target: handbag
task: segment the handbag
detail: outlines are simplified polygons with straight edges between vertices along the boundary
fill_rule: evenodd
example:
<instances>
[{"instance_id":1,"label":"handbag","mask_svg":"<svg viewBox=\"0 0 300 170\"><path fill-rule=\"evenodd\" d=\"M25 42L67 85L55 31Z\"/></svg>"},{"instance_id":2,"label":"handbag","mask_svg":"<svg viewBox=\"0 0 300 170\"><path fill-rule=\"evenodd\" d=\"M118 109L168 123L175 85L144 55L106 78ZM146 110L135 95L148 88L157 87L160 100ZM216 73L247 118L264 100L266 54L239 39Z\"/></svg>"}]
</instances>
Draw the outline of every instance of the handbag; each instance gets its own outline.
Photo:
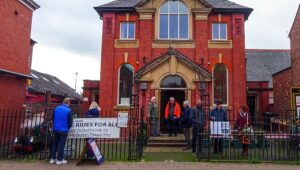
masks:
<instances>
[{"instance_id":1,"label":"handbag","mask_svg":"<svg viewBox=\"0 0 300 170\"><path fill-rule=\"evenodd\" d=\"M251 127L249 127L248 112L246 116L247 116L246 120L247 118L247 125L248 127L243 128L242 131L244 133L249 133L247 134L254 133L253 128Z\"/></svg>"}]
</instances>

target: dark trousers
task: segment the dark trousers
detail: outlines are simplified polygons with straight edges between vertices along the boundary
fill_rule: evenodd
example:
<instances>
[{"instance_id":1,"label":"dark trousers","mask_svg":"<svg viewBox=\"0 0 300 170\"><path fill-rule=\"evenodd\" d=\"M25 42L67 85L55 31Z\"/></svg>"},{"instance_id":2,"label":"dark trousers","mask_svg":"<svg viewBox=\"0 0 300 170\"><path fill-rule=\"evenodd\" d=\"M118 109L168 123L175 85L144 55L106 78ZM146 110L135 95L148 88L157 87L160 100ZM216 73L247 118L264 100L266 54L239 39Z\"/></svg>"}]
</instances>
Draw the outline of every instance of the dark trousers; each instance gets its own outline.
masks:
<instances>
[{"instance_id":1,"label":"dark trousers","mask_svg":"<svg viewBox=\"0 0 300 170\"><path fill-rule=\"evenodd\" d=\"M178 120L174 120L168 119L168 123L169 135L172 135L174 133L175 136L177 136L178 130L178 125L179 127L178 122Z\"/></svg>"},{"instance_id":2,"label":"dark trousers","mask_svg":"<svg viewBox=\"0 0 300 170\"><path fill-rule=\"evenodd\" d=\"M150 118L151 120L151 136L158 136L159 134L158 129L157 125L158 127L158 122L156 121L158 121L156 117L152 117Z\"/></svg>"},{"instance_id":3,"label":"dark trousers","mask_svg":"<svg viewBox=\"0 0 300 170\"><path fill-rule=\"evenodd\" d=\"M190 134L190 128L183 128L183 130L185 138L187 144L187 148L188 146L190 149L191 145Z\"/></svg>"},{"instance_id":4,"label":"dark trousers","mask_svg":"<svg viewBox=\"0 0 300 170\"><path fill-rule=\"evenodd\" d=\"M221 138L216 138L218 139L214 139L214 151L216 154L219 150L219 152L223 152L223 139Z\"/></svg>"},{"instance_id":5,"label":"dark trousers","mask_svg":"<svg viewBox=\"0 0 300 170\"><path fill-rule=\"evenodd\" d=\"M60 161L63 160L64 156L64 150L68 134L67 132L54 132L53 140L52 144L51 153L51 159L56 159Z\"/></svg>"},{"instance_id":6,"label":"dark trousers","mask_svg":"<svg viewBox=\"0 0 300 170\"><path fill-rule=\"evenodd\" d=\"M202 148L203 133L204 131L203 132L203 127L197 126L198 125L193 125L192 134L193 132L192 139L192 152L196 152L196 148L197 150L197 152L201 152Z\"/></svg>"}]
</instances>

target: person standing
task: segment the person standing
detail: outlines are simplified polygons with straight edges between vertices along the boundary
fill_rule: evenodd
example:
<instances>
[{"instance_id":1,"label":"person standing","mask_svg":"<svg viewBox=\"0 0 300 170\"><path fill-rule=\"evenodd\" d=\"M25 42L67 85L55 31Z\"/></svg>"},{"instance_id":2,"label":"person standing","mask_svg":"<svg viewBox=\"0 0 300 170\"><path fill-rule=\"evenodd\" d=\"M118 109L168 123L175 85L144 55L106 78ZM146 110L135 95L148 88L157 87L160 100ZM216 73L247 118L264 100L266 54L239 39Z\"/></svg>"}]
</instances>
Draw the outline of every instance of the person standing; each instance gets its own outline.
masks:
<instances>
[{"instance_id":1,"label":"person standing","mask_svg":"<svg viewBox=\"0 0 300 170\"><path fill-rule=\"evenodd\" d=\"M184 101L183 104L184 109L180 118L180 120L179 124L182 126L185 138L187 145L188 146L184 149L187 150L191 149L190 132L191 125L190 116L191 109L190 108L190 102L188 101Z\"/></svg>"},{"instance_id":2,"label":"person standing","mask_svg":"<svg viewBox=\"0 0 300 170\"><path fill-rule=\"evenodd\" d=\"M239 109L239 112L236 125L237 125L238 133L239 131L238 135L240 142L243 146L242 154L243 156L247 156L248 154L248 150L250 143L250 138L251 128L249 120L249 115L246 111L246 107L245 106L241 106Z\"/></svg>"},{"instance_id":3,"label":"person standing","mask_svg":"<svg viewBox=\"0 0 300 170\"><path fill-rule=\"evenodd\" d=\"M216 101L216 108L212 110L212 112L210 114L211 121L217 121L221 122L228 121L227 117L227 113L226 112L222 107L222 102L220 101ZM214 152L215 154L219 152L223 152L223 139L218 137L215 139L214 140Z\"/></svg>"},{"instance_id":4,"label":"person standing","mask_svg":"<svg viewBox=\"0 0 300 170\"><path fill-rule=\"evenodd\" d=\"M68 134L69 129L72 127L73 121L73 115L71 110L69 106L70 104L70 98L66 98L63 100L63 104L59 106L54 109L53 118L53 131L54 135L52 145L51 152L51 156L50 163L62 164L66 164L67 162L64 158L64 150Z\"/></svg>"},{"instance_id":5,"label":"person standing","mask_svg":"<svg viewBox=\"0 0 300 170\"><path fill-rule=\"evenodd\" d=\"M196 102L196 106L191 110L190 118L192 123L192 151L195 155L197 146L200 149L197 151L201 152L202 144L204 129L206 121L206 117L204 109L202 107L202 102L203 101L199 100Z\"/></svg>"},{"instance_id":6,"label":"person standing","mask_svg":"<svg viewBox=\"0 0 300 170\"><path fill-rule=\"evenodd\" d=\"M149 108L148 113L149 118L150 116L151 128L151 136L155 137L160 135L158 131L158 107L156 101L156 97L152 97L148 107Z\"/></svg>"},{"instance_id":7,"label":"person standing","mask_svg":"<svg viewBox=\"0 0 300 170\"><path fill-rule=\"evenodd\" d=\"M98 118L100 115L101 109L98 105L97 102L93 101L90 106L88 112L86 113L86 117L89 118Z\"/></svg>"},{"instance_id":8,"label":"person standing","mask_svg":"<svg viewBox=\"0 0 300 170\"><path fill-rule=\"evenodd\" d=\"M89 118L99 118L100 116L101 108L98 106L97 102L93 101L90 106L88 112L86 113L86 117ZM87 158L92 158L93 156L92 150L88 147L87 152L86 154ZM86 139L86 141L87 143L89 139Z\"/></svg>"},{"instance_id":9,"label":"person standing","mask_svg":"<svg viewBox=\"0 0 300 170\"><path fill-rule=\"evenodd\" d=\"M172 136L173 133L175 137L176 135L177 137L178 129L178 119L180 118L181 110L180 105L176 102L174 97L170 97L169 101L165 109L165 119L167 119L168 126L169 132L169 136Z\"/></svg>"}]
</instances>

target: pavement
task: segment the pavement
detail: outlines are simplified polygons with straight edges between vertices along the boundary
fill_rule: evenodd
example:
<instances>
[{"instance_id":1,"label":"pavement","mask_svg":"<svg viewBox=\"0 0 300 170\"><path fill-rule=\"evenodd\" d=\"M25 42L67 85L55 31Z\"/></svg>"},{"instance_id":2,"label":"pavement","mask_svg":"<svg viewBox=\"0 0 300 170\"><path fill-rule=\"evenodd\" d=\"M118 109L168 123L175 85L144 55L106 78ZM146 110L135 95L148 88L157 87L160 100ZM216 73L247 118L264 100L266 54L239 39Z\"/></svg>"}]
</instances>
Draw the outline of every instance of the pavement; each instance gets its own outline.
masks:
<instances>
[{"instance_id":1,"label":"pavement","mask_svg":"<svg viewBox=\"0 0 300 170\"><path fill-rule=\"evenodd\" d=\"M295 165L283 164L269 164L263 163L257 164L235 163L219 163L199 162L195 163L187 162L181 163L183 162L106 162L100 166L95 165L94 162L85 163L82 165L76 167L75 162L70 162L65 165L56 165L50 164L44 161L0 161L0 169L3 170L86 170L102 170L100 169L107 170L299 170L300 166Z\"/></svg>"}]
</instances>

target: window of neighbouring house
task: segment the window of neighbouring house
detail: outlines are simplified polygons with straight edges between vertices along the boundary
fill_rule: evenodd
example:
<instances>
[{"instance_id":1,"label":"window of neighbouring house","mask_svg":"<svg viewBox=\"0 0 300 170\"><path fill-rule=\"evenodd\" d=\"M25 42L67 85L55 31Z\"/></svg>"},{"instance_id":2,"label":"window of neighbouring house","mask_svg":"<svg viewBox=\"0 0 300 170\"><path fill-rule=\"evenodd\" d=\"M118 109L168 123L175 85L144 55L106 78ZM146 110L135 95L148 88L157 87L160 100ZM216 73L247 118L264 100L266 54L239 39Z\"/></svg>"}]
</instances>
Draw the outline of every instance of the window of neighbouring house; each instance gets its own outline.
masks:
<instances>
[{"instance_id":1,"label":"window of neighbouring house","mask_svg":"<svg viewBox=\"0 0 300 170\"><path fill-rule=\"evenodd\" d=\"M133 67L129 64L124 64L120 66L119 73L119 90L118 105L130 105L131 101L132 90L133 84L133 71L134 71Z\"/></svg>"},{"instance_id":2,"label":"window of neighbouring house","mask_svg":"<svg viewBox=\"0 0 300 170\"><path fill-rule=\"evenodd\" d=\"M131 22L122 22L120 25L120 39L135 39L135 23Z\"/></svg>"},{"instance_id":3,"label":"window of neighbouring house","mask_svg":"<svg viewBox=\"0 0 300 170\"><path fill-rule=\"evenodd\" d=\"M269 104L274 104L274 94L272 90L270 93L269 91Z\"/></svg>"},{"instance_id":4,"label":"window of neighbouring house","mask_svg":"<svg viewBox=\"0 0 300 170\"><path fill-rule=\"evenodd\" d=\"M213 70L213 78L214 76L213 85L213 92L214 100L216 100L221 101L223 105L228 105L228 72L227 67L223 64L216 64Z\"/></svg>"},{"instance_id":5,"label":"window of neighbouring house","mask_svg":"<svg viewBox=\"0 0 300 170\"><path fill-rule=\"evenodd\" d=\"M213 23L212 26L212 39L215 40L227 40L227 24L225 23Z\"/></svg>"},{"instance_id":6,"label":"window of neighbouring house","mask_svg":"<svg viewBox=\"0 0 300 170\"><path fill-rule=\"evenodd\" d=\"M162 5L160 9L159 20L159 38L162 39L188 39L188 20L189 12L188 8L182 1L178 0L168 0L167 2Z\"/></svg>"}]
</instances>

